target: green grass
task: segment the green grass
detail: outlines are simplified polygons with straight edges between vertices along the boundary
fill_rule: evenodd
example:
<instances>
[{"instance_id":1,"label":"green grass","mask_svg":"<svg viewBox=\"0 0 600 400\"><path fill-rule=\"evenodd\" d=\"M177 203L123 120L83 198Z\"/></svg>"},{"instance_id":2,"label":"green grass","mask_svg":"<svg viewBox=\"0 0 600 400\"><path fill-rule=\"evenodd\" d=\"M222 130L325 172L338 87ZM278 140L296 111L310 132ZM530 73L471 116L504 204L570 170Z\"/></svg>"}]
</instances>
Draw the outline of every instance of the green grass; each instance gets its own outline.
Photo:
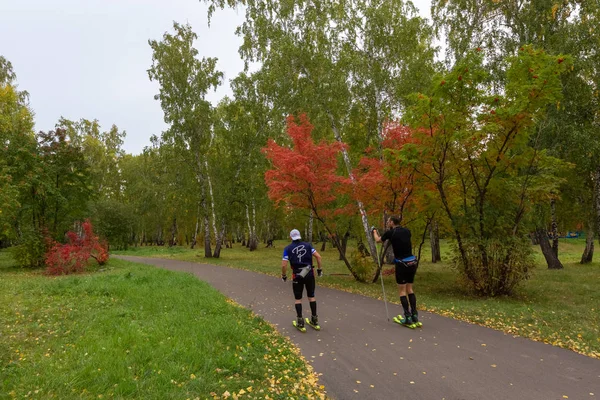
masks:
<instances>
[{"instance_id":1,"label":"green grass","mask_svg":"<svg viewBox=\"0 0 600 400\"><path fill-rule=\"evenodd\" d=\"M0 398L76 399L121 398L162 399L200 399L229 397L286 399L291 398L322 398L322 389L317 386L316 377L294 346L265 321L233 303L207 284L187 274L173 272L114 259L110 261L106 269L93 274L54 278L13 268L7 252L0 253Z\"/></svg>"},{"instance_id":2,"label":"green grass","mask_svg":"<svg viewBox=\"0 0 600 400\"><path fill-rule=\"evenodd\" d=\"M585 242L580 239L563 239L560 244L559 255L565 266L565 270L549 270L545 267L543 256L535 249L538 266L532 273L531 278L520 285L512 296L503 296L492 298L481 298L468 291L461 282L456 271L446 262L434 264L427 262L430 258L429 249L425 246L415 285L420 308L443 315L486 326L513 334L571 349L593 357L600 358L600 291L597 286L600 281L600 265L599 261L586 265L578 264ZM276 240L274 249L261 247L253 253L237 244L231 249L224 249L220 259L204 259L202 250L190 250L186 248L138 247L119 253L139 256L158 257L223 265L259 272L276 276L280 275L280 263L282 251L287 242ZM319 280L317 284L381 299L381 284L366 284L357 282L351 277L334 249L329 247L321 253L324 259L324 270L327 275ZM393 276L386 276L384 280L388 301L399 303ZM449 256L449 244L442 242L442 256L446 261Z\"/></svg>"}]
</instances>

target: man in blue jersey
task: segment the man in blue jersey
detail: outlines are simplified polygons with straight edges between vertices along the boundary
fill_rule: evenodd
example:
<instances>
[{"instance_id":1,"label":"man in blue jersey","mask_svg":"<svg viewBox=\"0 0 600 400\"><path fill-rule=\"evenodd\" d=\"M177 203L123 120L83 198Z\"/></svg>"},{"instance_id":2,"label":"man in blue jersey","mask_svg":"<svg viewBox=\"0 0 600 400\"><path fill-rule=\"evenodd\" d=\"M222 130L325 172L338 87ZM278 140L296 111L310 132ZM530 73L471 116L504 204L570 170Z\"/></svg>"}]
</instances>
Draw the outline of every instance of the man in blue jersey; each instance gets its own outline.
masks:
<instances>
[{"instance_id":1,"label":"man in blue jersey","mask_svg":"<svg viewBox=\"0 0 600 400\"><path fill-rule=\"evenodd\" d=\"M300 233L297 229L293 229L290 233L292 243L285 248L283 253L282 268L282 279L285 283L287 279L286 271L288 262L290 263L292 270L293 289L295 300L295 307L297 315L297 320L296 325L299 329L304 327L304 320L302 314L302 299L305 286L312 314L310 324L319 330L316 299L314 294L315 290L315 283L314 268L312 264L312 257L316 258L318 267L317 271L318 277L322 276L322 267L320 254L308 243L302 242Z\"/></svg>"}]
</instances>

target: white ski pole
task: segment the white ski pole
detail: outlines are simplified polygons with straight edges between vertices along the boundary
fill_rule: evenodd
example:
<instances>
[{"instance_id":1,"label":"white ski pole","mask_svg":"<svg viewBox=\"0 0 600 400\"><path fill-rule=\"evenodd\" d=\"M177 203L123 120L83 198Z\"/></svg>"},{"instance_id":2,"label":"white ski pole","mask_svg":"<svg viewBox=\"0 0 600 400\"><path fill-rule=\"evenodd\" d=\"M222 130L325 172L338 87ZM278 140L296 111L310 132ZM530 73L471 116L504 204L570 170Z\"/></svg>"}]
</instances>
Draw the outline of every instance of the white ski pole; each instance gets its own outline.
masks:
<instances>
[{"instance_id":1,"label":"white ski pole","mask_svg":"<svg viewBox=\"0 0 600 400\"><path fill-rule=\"evenodd\" d=\"M386 311L387 320L388 322L390 321L388 309L386 296L383 278L383 273L381 263L381 257L379 253L379 248L377 248L377 244L376 243L376 247L378 251L377 257L379 269L379 273L382 287L382 289Z\"/></svg>"}]
</instances>

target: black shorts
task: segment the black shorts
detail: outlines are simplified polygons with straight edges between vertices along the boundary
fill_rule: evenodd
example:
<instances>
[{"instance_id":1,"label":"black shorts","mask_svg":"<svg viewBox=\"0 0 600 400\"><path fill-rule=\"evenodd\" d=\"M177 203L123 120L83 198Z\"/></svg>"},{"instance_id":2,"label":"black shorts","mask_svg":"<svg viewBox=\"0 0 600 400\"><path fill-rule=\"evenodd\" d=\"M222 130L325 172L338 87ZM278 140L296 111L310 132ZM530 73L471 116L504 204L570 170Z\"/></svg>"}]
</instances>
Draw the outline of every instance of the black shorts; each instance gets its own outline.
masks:
<instances>
[{"instance_id":1,"label":"black shorts","mask_svg":"<svg viewBox=\"0 0 600 400\"><path fill-rule=\"evenodd\" d=\"M416 272L417 266L416 262L414 266L409 266L402 262L395 262L395 275L397 284L405 284L410 283L410 284L414 283L414 279Z\"/></svg>"},{"instance_id":2,"label":"black shorts","mask_svg":"<svg viewBox=\"0 0 600 400\"><path fill-rule=\"evenodd\" d=\"M304 278L298 276L294 276L293 283L293 290L295 299L298 300L302 299L303 295L304 287L306 287L307 297L311 298L314 297L315 287L315 279L314 274L311 273L310 275Z\"/></svg>"}]
</instances>

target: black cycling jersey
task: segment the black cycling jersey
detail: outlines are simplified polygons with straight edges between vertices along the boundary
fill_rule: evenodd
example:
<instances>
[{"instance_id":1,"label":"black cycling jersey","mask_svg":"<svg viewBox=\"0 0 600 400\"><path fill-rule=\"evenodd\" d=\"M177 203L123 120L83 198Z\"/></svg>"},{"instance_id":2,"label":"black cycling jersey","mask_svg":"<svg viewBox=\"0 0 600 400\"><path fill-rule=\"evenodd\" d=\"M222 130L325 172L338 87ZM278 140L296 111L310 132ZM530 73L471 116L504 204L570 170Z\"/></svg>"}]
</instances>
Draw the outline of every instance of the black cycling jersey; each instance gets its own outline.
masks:
<instances>
[{"instance_id":1,"label":"black cycling jersey","mask_svg":"<svg viewBox=\"0 0 600 400\"><path fill-rule=\"evenodd\" d=\"M393 250L394 256L397 260L401 260L408 257L412 256L411 232L406 228L398 226L385 232L381 237L381 241L384 242L387 240L390 240Z\"/></svg>"}]
</instances>

